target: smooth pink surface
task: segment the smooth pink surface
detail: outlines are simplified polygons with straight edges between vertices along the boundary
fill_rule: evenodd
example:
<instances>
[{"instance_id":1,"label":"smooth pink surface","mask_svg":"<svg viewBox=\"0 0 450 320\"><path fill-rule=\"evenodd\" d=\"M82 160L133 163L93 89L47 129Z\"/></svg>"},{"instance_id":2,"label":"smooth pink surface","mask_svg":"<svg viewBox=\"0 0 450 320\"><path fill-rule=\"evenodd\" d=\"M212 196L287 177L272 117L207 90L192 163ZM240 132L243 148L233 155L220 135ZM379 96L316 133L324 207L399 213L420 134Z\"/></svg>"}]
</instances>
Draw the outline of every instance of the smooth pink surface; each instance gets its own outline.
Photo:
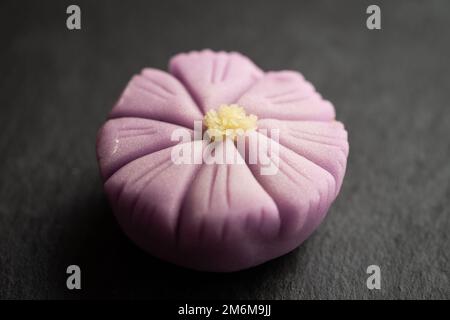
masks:
<instances>
[{"instance_id":1,"label":"smooth pink surface","mask_svg":"<svg viewBox=\"0 0 450 320\"><path fill-rule=\"evenodd\" d=\"M97 154L106 192L119 223L130 238L143 248L154 255L177 264L201 270L218 271L233 271L254 266L291 251L309 236L319 225L339 191L345 173L348 150L347 133L341 123L336 121L334 108L330 102L324 100L299 73L292 71L270 72L264 73L247 58L238 53L204 51L175 55L170 62L170 74L159 70L147 69L132 78L104 126L99 131L97 142ZM237 103L249 113L258 115L258 129L280 129L279 156L271 159L279 163L278 173L274 175L260 175L261 163L249 164L247 155L240 153L231 141L224 141L217 148L226 148L227 154L244 159L244 164L174 164L171 160L171 151L176 142L170 140L171 132L181 126L193 129L193 120L202 120L205 112L220 105ZM199 140L190 143L196 146L193 157L201 159L207 142ZM261 139L269 139L261 133L257 133ZM247 144L255 143L248 139Z\"/></svg>"}]
</instances>

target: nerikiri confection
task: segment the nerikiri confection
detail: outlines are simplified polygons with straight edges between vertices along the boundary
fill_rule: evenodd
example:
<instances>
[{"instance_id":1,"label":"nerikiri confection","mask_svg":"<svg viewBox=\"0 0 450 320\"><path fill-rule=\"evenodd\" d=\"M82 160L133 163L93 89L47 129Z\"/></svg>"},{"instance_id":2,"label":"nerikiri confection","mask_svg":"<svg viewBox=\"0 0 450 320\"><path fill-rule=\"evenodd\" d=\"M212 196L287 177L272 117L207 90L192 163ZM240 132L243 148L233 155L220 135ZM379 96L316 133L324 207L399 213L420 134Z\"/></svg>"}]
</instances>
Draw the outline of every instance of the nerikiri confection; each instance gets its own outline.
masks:
<instances>
[{"instance_id":1,"label":"nerikiri confection","mask_svg":"<svg viewBox=\"0 0 450 320\"><path fill-rule=\"evenodd\" d=\"M291 251L302 243L320 224L339 191L344 177L349 148L343 124L335 120L334 106L324 99L300 73L293 71L264 72L246 57L238 53L205 51L178 54L170 60L169 72L148 68L132 78L97 136L97 155L106 193L119 223L127 235L138 245L153 255L176 264L200 270L217 271L234 271L257 265Z\"/></svg>"}]
</instances>

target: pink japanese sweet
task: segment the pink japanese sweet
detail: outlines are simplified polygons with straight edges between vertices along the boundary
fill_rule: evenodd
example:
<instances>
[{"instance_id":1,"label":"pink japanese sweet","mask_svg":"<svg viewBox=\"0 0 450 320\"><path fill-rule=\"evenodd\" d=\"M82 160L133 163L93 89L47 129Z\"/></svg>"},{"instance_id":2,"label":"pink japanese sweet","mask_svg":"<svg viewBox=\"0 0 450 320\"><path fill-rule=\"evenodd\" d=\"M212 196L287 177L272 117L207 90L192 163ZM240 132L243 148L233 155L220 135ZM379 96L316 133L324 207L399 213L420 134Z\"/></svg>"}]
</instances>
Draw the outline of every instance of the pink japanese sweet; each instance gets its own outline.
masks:
<instances>
[{"instance_id":1,"label":"pink japanese sweet","mask_svg":"<svg viewBox=\"0 0 450 320\"><path fill-rule=\"evenodd\" d=\"M340 190L345 172L349 146L343 124L335 120L334 106L324 99L300 73L293 71L263 71L241 53L204 51L177 54L170 60L168 72L147 68L130 80L106 122L99 131L97 139L97 155L105 190L118 222L126 234L139 246L153 255L172 263L199 270L226 272L249 268L289 252L301 244L320 224ZM221 157L215 155L223 155L232 161L219 161Z\"/></svg>"}]
</instances>

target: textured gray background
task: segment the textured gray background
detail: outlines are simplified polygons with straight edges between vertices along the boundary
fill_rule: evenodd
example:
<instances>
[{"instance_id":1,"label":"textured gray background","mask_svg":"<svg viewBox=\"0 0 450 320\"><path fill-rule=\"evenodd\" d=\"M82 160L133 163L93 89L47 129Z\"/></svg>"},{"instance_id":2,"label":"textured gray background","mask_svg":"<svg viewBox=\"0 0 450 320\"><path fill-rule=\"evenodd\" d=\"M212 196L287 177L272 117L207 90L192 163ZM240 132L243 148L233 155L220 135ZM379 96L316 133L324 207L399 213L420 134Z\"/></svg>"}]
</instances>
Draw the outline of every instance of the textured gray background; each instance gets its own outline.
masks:
<instances>
[{"instance_id":1,"label":"textured gray background","mask_svg":"<svg viewBox=\"0 0 450 320\"><path fill-rule=\"evenodd\" d=\"M73 1L0 2L0 160L0 298L275 298L280 299L347 298L375 299L394 298L449 298L450 112L449 105L450 1L373 1L382 7L382 31L368 31L365 26L367 1L244 1L208 1L90 1L74 1L82 8L82 31L72 32L65 28L65 8ZM116 224L103 194L96 163L94 145L96 132L131 75L146 66L165 69L169 57L176 52L206 48L242 51L265 69L292 69L301 71L336 106L338 119L345 123L349 133L351 150L343 189L325 221L313 236L292 253L253 269L231 274L218 274L194 272L164 263L140 251L123 235ZM82 291L71 292L65 289L65 267L76 263L82 267ZM365 287L365 268L371 264L381 265L383 290L372 292Z\"/></svg>"}]
</instances>

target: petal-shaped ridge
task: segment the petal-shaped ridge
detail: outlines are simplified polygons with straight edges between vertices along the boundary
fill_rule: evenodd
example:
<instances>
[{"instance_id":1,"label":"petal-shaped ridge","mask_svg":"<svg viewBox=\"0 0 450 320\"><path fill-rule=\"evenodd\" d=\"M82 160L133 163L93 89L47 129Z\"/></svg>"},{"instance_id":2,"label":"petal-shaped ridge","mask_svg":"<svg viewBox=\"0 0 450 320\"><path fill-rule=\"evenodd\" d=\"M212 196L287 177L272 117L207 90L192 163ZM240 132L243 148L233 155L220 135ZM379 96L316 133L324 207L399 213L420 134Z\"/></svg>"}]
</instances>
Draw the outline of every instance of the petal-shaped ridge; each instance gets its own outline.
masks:
<instances>
[{"instance_id":1,"label":"petal-shaped ridge","mask_svg":"<svg viewBox=\"0 0 450 320\"><path fill-rule=\"evenodd\" d=\"M176 144L180 141L172 140L172 134L177 130L182 130L189 138L193 134L192 130L182 127L164 122L139 118L119 118L109 120L102 126L97 136L97 156L102 176L105 180L122 166L140 157L160 150Z\"/></svg>"},{"instance_id":2,"label":"petal-shaped ridge","mask_svg":"<svg viewBox=\"0 0 450 320\"><path fill-rule=\"evenodd\" d=\"M238 101L238 105L244 107L247 112L256 115L260 118L270 118L286 120L310 120L329 121L334 120L335 116L334 106L329 102L325 100L317 93L312 85L304 79L302 75L293 71L281 71L279 72L269 72L245 93Z\"/></svg>"},{"instance_id":3,"label":"petal-shaped ridge","mask_svg":"<svg viewBox=\"0 0 450 320\"><path fill-rule=\"evenodd\" d=\"M171 75L162 71L148 68L143 70L141 74L133 76L117 103L110 113L110 117L114 118L121 117L137 117L168 122L185 126L189 128L193 128L194 120L202 120L202 115L192 98L181 83Z\"/></svg>"},{"instance_id":4,"label":"petal-shaped ridge","mask_svg":"<svg viewBox=\"0 0 450 320\"><path fill-rule=\"evenodd\" d=\"M248 138L246 151L257 150L258 157L256 162L248 161L249 166L255 177L276 203L280 213L281 225L281 231L280 236L288 238L297 235L297 241L303 241L315 228L323 218L336 194L336 184L332 175L324 169L266 136L256 132L252 138ZM271 174L263 174L262 168L266 166L268 161L279 169ZM246 155L246 159L250 159L250 156ZM262 144L268 147L261 148Z\"/></svg>"},{"instance_id":5,"label":"petal-shaped ridge","mask_svg":"<svg viewBox=\"0 0 450 320\"><path fill-rule=\"evenodd\" d=\"M252 62L247 57L235 52L214 52L210 50L205 50L198 52L196 51L185 54L179 54L172 58L169 65L170 72L180 80L186 87L205 113L211 109L215 109L223 104L231 104L236 102L242 94L262 76L262 71Z\"/></svg>"},{"instance_id":6,"label":"petal-shaped ridge","mask_svg":"<svg viewBox=\"0 0 450 320\"><path fill-rule=\"evenodd\" d=\"M259 129L268 129L265 133L270 134L271 130L279 130L279 142L293 151L323 168L332 174L337 184L336 193L339 192L345 172L349 147L347 139L347 133L342 123L335 121L331 122L311 121L283 121L271 119L263 119L258 122Z\"/></svg>"},{"instance_id":7,"label":"petal-shaped ridge","mask_svg":"<svg viewBox=\"0 0 450 320\"><path fill-rule=\"evenodd\" d=\"M182 203L192 181L200 167L203 145L202 140L185 144L192 149L195 160L192 164L177 164L172 161L172 148L167 148L132 161L113 174L105 183L105 189L118 220L126 233L143 248L164 259L173 260L176 255L176 236Z\"/></svg>"},{"instance_id":8,"label":"petal-shaped ridge","mask_svg":"<svg viewBox=\"0 0 450 320\"><path fill-rule=\"evenodd\" d=\"M220 163L204 164L196 176L186 197L181 217L179 235L179 245L185 254L189 252L190 259L195 259L197 264L207 265L211 268L219 270L228 270L244 263L250 265L258 263L266 258L266 252L262 249L265 243L275 241L279 233L280 223L279 215L275 202L260 185L254 177L242 158L238 163ZM215 145L215 154L227 154L228 159L235 159L241 157L233 143L228 139ZM208 155L204 155L206 163Z\"/></svg>"}]
</instances>

